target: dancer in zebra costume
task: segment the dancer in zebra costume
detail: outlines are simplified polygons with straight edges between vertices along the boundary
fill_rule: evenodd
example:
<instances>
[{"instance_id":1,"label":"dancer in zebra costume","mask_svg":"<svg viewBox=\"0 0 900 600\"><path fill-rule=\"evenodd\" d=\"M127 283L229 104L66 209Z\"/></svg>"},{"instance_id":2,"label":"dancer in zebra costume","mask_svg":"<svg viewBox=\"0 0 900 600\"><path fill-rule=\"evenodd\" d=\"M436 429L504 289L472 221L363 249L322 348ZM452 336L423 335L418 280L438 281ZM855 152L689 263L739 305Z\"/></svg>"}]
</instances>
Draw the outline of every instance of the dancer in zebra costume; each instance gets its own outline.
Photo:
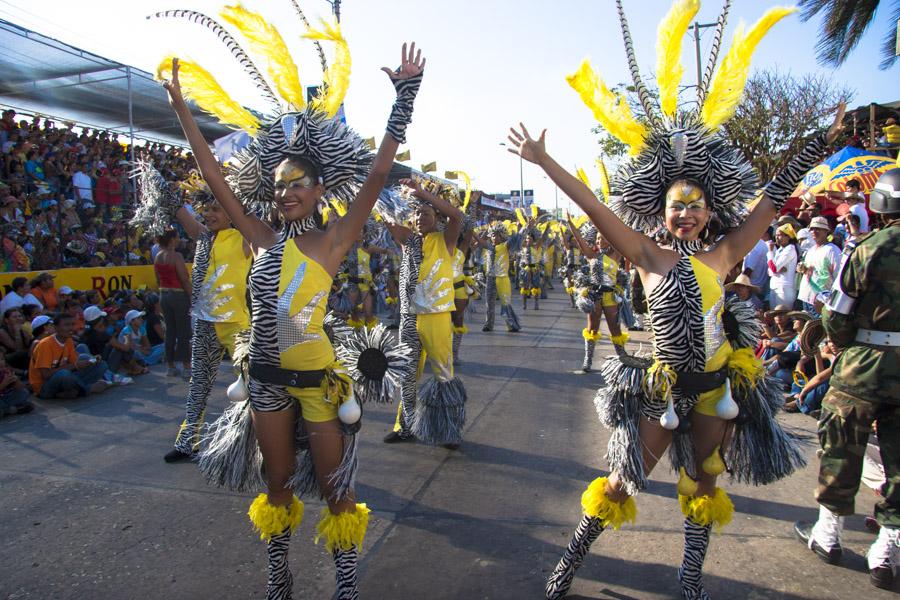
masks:
<instances>
[{"instance_id":1,"label":"dancer in zebra costume","mask_svg":"<svg viewBox=\"0 0 900 600\"><path fill-rule=\"evenodd\" d=\"M588 259L588 275L579 279L584 285L578 285L576 305L588 316L587 327L582 331L585 347L584 359L581 372L589 373L592 369L595 344L602 337L599 329L601 317L605 317L610 333L610 340L619 356L625 355L625 345L629 338L628 334L621 331L618 316L620 300L620 291L615 284L619 264L607 255L613 248L598 234L596 228L589 223L584 223L584 236L568 217L568 226L575 242L581 250L581 254Z\"/></svg>"},{"instance_id":2,"label":"dancer in zebra costume","mask_svg":"<svg viewBox=\"0 0 900 600\"><path fill-rule=\"evenodd\" d=\"M308 106L301 88L280 82L279 92L289 109L264 124L225 96L210 104L209 76L197 77L198 65L170 58L160 69L164 84L205 181L256 255L249 279L252 306L247 401L236 403L211 428L209 446L201 456L201 470L211 479L245 490L263 478L268 491L256 497L247 514L268 547L267 599L291 598L293 580L287 563L288 539L303 518L303 504L293 493L318 493L326 502L317 529L336 565L337 599L358 599L356 566L369 518L369 509L355 499L356 449L361 410L351 391L350 374L382 380L394 359L386 352L345 351L356 363L337 359L324 324L326 300L339 265L364 226L387 179L394 156L412 116L413 103L421 81L424 60L414 46L403 45L401 66L394 70L385 68L398 94L375 160L362 139L334 118L346 92L350 62L347 45L337 26L325 26L324 31L311 31L307 37L331 40L337 45L337 63L325 73L328 88ZM180 90L183 83L187 95L231 125L245 126L254 136L249 146L232 157L226 178L201 134ZM280 36L261 16L234 5L222 14L250 40L259 40L262 20L270 61L283 73L296 69ZM323 229L322 213L326 197L351 204L346 214ZM247 208L254 206L286 223L279 233ZM378 397L389 395L389 386L369 382L356 392L382 390Z\"/></svg>"},{"instance_id":3,"label":"dancer in zebra costume","mask_svg":"<svg viewBox=\"0 0 900 600\"><path fill-rule=\"evenodd\" d=\"M522 329L511 302L512 289L509 276L510 264L510 251L507 238L507 231L502 223L494 223L489 229L487 238L477 235L473 235L473 240L483 249L482 260L485 276L485 302L486 314L482 332L489 332L493 330L495 315L495 302L499 298L501 305L500 315L505 317L508 332L517 332Z\"/></svg>"},{"instance_id":4,"label":"dancer in zebra costume","mask_svg":"<svg viewBox=\"0 0 900 600\"><path fill-rule=\"evenodd\" d=\"M465 324L465 315L469 302L470 291L471 269L467 275L466 270L469 263L469 251L471 247L472 235L471 220L466 217L453 256L453 267L454 309L452 313L453 341L452 348L454 366L458 366L460 362L460 349L463 336L469 332Z\"/></svg>"},{"instance_id":5,"label":"dancer in zebra costume","mask_svg":"<svg viewBox=\"0 0 900 600\"><path fill-rule=\"evenodd\" d=\"M747 205L757 195L758 183L747 160L716 131L733 112L741 95L734 91L735 81L745 81L753 46L789 9L773 9L745 35L740 31L727 59L708 87L701 86L701 105L695 112L677 113L682 39L700 4L678 0L662 24L657 72L662 114L652 106L633 60L632 76L646 114L643 122L634 118L626 105L605 101L604 84L586 61L568 80L607 130L631 147L632 161L619 169L608 205L597 201L592 191L547 155L544 130L535 140L524 126L510 130L509 140L522 158L536 164L587 214L602 236L636 266L647 292L654 337L652 358L610 357L601 371L609 385L599 391L595 402L602 422L613 430L606 453L612 473L593 481L582 496L583 519L546 585L547 599L565 598L577 569L592 542L605 529L635 520L634 495L646 485L648 476L666 449L680 476L677 488L685 523L684 559L678 573L682 597L691 600L709 599L701 575L711 529L727 525L734 511L731 501L715 481L727 469L739 481L761 485L783 478L805 463L794 439L782 430L775 418L782 396L752 352L760 328L748 306L739 302L726 305L721 280L760 238L805 172L814 165L841 130L842 106L828 134L815 137L764 190L755 207L748 212ZM673 248L660 248L648 234L662 227L672 237ZM628 56L634 59L621 2L617 0ZM716 36L720 37L728 7L727 1Z\"/></svg>"},{"instance_id":6,"label":"dancer in zebra costume","mask_svg":"<svg viewBox=\"0 0 900 600\"><path fill-rule=\"evenodd\" d=\"M519 254L519 262L518 281L520 293L523 300L523 310L527 310L528 297L534 298L534 310L539 310L539 300L545 296L544 289L544 267L543 250L539 240L539 235L533 224L529 223L528 227L519 234L523 237L523 245Z\"/></svg>"},{"instance_id":7,"label":"dancer in zebra costume","mask_svg":"<svg viewBox=\"0 0 900 600\"><path fill-rule=\"evenodd\" d=\"M411 348L419 368L404 381L401 390L402 399L393 430L384 437L385 444L417 440L456 449L462 441L462 430L465 420L466 391L460 379L453 374L453 330L451 313L455 306L454 300L452 259L464 220L463 213L440 195L433 193L418 180L402 179L401 183L412 197L413 229L394 224L387 225L396 242L402 246L403 253L400 271L400 341ZM433 377L418 390L418 381L422 376L426 360L431 367ZM447 221L442 231L438 230L438 214Z\"/></svg>"}]
</instances>

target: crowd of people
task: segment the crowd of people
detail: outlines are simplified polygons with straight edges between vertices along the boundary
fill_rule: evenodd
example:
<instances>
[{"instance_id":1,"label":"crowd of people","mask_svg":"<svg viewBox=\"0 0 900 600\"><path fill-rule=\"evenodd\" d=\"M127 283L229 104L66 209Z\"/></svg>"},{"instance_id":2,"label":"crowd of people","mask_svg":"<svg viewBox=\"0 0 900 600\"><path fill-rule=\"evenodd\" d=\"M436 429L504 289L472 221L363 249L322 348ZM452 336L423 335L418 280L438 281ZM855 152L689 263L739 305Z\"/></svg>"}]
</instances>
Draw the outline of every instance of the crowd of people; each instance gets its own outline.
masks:
<instances>
[{"instance_id":1,"label":"crowd of people","mask_svg":"<svg viewBox=\"0 0 900 600\"><path fill-rule=\"evenodd\" d=\"M116 266L151 264L153 239L143 231L128 225L134 190L129 174L130 147L116 135L99 129L77 128L71 123L59 124L36 115L31 119L16 120L16 110L5 109L0 120L0 244L2 248L2 272L58 269L63 267ZM143 159L151 161L169 182L183 179L192 164L192 157L176 147L158 143L150 143L137 149Z\"/></svg>"}]
</instances>

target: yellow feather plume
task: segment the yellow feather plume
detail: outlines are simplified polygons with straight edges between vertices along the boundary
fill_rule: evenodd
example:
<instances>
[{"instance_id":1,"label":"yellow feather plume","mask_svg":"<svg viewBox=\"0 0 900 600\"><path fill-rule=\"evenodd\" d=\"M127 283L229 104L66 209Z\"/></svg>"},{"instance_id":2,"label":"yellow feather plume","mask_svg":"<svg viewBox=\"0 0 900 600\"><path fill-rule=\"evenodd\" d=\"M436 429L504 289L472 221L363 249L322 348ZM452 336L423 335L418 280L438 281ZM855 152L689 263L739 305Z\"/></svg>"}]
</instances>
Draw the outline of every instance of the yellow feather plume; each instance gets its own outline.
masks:
<instances>
[{"instance_id":1,"label":"yellow feather plume","mask_svg":"<svg viewBox=\"0 0 900 600\"><path fill-rule=\"evenodd\" d=\"M646 127L635 119L624 97L620 94L616 95L610 90L591 67L588 61L584 60L574 74L567 76L566 80L569 84L579 95L584 103L589 107L600 124L612 135L630 147L629 151L631 155L638 155L644 146L647 133Z\"/></svg>"},{"instance_id":2,"label":"yellow feather plume","mask_svg":"<svg viewBox=\"0 0 900 600\"><path fill-rule=\"evenodd\" d=\"M604 202L608 202L610 194L610 186L608 172L602 160L598 158L596 162L597 167L600 174L600 187Z\"/></svg>"},{"instance_id":3,"label":"yellow feather plume","mask_svg":"<svg viewBox=\"0 0 900 600\"><path fill-rule=\"evenodd\" d=\"M576 167L576 177L589 189L593 190L591 183L585 171L580 167Z\"/></svg>"},{"instance_id":4,"label":"yellow feather plume","mask_svg":"<svg viewBox=\"0 0 900 600\"><path fill-rule=\"evenodd\" d=\"M472 192L472 184L470 176L466 173L458 169L455 173L464 180L465 185L465 189L463 202L461 210L465 213L471 198Z\"/></svg>"},{"instance_id":5,"label":"yellow feather plume","mask_svg":"<svg viewBox=\"0 0 900 600\"><path fill-rule=\"evenodd\" d=\"M575 228L580 228L586 221L587 223L588 218L587 216L582 214L578 216L573 219L573 224L577 227Z\"/></svg>"},{"instance_id":6,"label":"yellow feather plume","mask_svg":"<svg viewBox=\"0 0 900 600\"><path fill-rule=\"evenodd\" d=\"M347 208L345 204L341 201L336 199L333 199L329 202L339 217L345 216L347 212Z\"/></svg>"},{"instance_id":7,"label":"yellow feather plume","mask_svg":"<svg viewBox=\"0 0 900 600\"><path fill-rule=\"evenodd\" d=\"M763 37L778 21L795 12L796 8L776 7L771 9L760 18L749 31L745 31L744 23L740 23L737 28L731 45L711 84L701 111L701 117L705 126L711 131L716 129L733 115L740 101L749 72L751 58L756 47Z\"/></svg>"},{"instance_id":8,"label":"yellow feather plume","mask_svg":"<svg viewBox=\"0 0 900 600\"><path fill-rule=\"evenodd\" d=\"M537 218L539 214L538 207L536 204L532 204L530 208L531 208L531 214L532 218L537 219Z\"/></svg>"},{"instance_id":9,"label":"yellow feather plume","mask_svg":"<svg viewBox=\"0 0 900 600\"><path fill-rule=\"evenodd\" d=\"M312 104L332 117L338 112L348 90L351 70L351 58L348 44L342 34L338 23L332 25L322 19L322 30L311 29L302 37L310 39L335 42L335 57L323 78L323 91L313 100Z\"/></svg>"},{"instance_id":10,"label":"yellow feather plume","mask_svg":"<svg viewBox=\"0 0 900 600\"><path fill-rule=\"evenodd\" d=\"M193 100L200 108L218 118L220 122L228 126L242 129L250 135L255 135L259 125L258 119L231 98L211 74L199 65L187 60L179 59L179 80L184 96ZM173 57L169 56L164 58L157 68L156 79L162 80L171 78Z\"/></svg>"},{"instance_id":11,"label":"yellow feather plume","mask_svg":"<svg viewBox=\"0 0 900 600\"><path fill-rule=\"evenodd\" d=\"M526 220L524 212L522 208L516 208L515 211L516 216L519 223L524 226L527 225L527 220Z\"/></svg>"},{"instance_id":12,"label":"yellow feather plume","mask_svg":"<svg viewBox=\"0 0 900 600\"><path fill-rule=\"evenodd\" d=\"M698 11L700 6L699 0L678 0L673 5L658 27L657 58L656 67L662 113L674 118L677 108L678 88L682 78L684 69L681 59L683 39L690 23Z\"/></svg>"},{"instance_id":13,"label":"yellow feather plume","mask_svg":"<svg viewBox=\"0 0 900 600\"><path fill-rule=\"evenodd\" d=\"M264 59L268 74L282 99L292 107L299 109L306 105L303 89L300 83L298 69L280 33L259 14L248 10L239 4L232 6L226 6L220 13L223 19L239 30L249 43L251 51Z\"/></svg>"}]
</instances>

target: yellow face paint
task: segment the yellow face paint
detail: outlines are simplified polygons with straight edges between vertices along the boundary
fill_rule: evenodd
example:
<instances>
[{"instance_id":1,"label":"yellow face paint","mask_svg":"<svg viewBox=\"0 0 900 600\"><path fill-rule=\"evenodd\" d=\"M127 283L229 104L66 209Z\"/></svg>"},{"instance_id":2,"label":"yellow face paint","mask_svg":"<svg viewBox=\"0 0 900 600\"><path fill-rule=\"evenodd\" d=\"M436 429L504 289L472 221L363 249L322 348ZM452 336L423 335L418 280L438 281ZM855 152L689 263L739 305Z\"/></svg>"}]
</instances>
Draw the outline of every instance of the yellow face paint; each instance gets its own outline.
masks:
<instances>
[{"instance_id":1,"label":"yellow face paint","mask_svg":"<svg viewBox=\"0 0 900 600\"><path fill-rule=\"evenodd\" d=\"M705 210L707 206L702 189L688 182L681 182L670 188L666 196L666 209L676 212L680 212L686 209L690 211L698 211Z\"/></svg>"},{"instance_id":2,"label":"yellow face paint","mask_svg":"<svg viewBox=\"0 0 900 600\"><path fill-rule=\"evenodd\" d=\"M280 164L275 171L275 193L279 194L291 188L303 188L310 189L314 188L317 182L315 178L310 175L301 167L289 161Z\"/></svg>"}]
</instances>

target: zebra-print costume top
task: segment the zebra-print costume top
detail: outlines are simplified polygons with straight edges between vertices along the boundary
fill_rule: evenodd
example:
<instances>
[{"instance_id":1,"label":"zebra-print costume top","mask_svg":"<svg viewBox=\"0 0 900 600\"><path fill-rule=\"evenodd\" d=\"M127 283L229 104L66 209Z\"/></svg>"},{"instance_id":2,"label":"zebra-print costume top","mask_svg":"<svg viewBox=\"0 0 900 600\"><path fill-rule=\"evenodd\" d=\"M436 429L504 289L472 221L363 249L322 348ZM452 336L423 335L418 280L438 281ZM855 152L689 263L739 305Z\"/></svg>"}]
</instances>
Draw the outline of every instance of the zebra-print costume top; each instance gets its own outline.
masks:
<instances>
[{"instance_id":1,"label":"zebra-print costume top","mask_svg":"<svg viewBox=\"0 0 900 600\"><path fill-rule=\"evenodd\" d=\"M191 276L192 286L191 301L191 305L195 306L198 304L200 291L205 281L208 270L213 242L214 242L214 233L209 230L204 228L196 241L195 252Z\"/></svg>"},{"instance_id":2,"label":"zebra-print costume top","mask_svg":"<svg viewBox=\"0 0 900 600\"><path fill-rule=\"evenodd\" d=\"M250 348L249 353L251 362L270 366L281 367L278 337L278 295L285 244L297 236L316 227L315 219L311 215L304 219L287 223L277 242L258 256L251 267L249 281L252 311Z\"/></svg>"}]
</instances>

